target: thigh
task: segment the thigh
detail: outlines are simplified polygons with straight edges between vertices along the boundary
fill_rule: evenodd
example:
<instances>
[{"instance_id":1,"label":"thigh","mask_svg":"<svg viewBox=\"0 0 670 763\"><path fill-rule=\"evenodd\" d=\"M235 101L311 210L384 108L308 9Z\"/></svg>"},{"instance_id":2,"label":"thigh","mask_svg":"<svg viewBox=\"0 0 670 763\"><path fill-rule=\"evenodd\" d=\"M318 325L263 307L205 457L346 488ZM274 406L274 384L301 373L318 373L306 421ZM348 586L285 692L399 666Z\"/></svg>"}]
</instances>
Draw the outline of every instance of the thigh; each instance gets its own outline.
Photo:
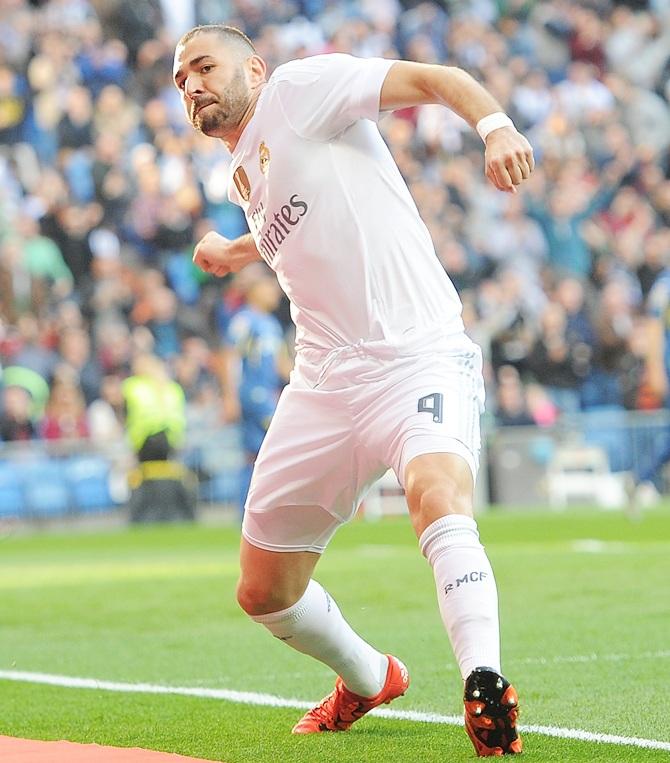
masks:
<instances>
[{"instance_id":1,"label":"thigh","mask_svg":"<svg viewBox=\"0 0 670 763\"><path fill-rule=\"evenodd\" d=\"M357 444L350 413L344 392L296 388L290 386L284 390L256 461L245 509L242 531L248 542L266 551L309 552L321 553L338 527L355 513L361 491L361 485L369 468L360 461L361 450Z\"/></svg>"},{"instance_id":2,"label":"thigh","mask_svg":"<svg viewBox=\"0 0 670 763\"><path fill-rule=\"evenodd\" d=\"M484 401L484 390L481 369L481 352L475 347L459 355L447 356L418 356L409 363L404 361L395 368L391 367L383 391L376 393L368 409L367 431L374 447L383 454L387 464L393 468L401 484L405 487L407 465L420 455L447 453L456 455L468 464L471 480L475 480L479 462L480 436L479 420Z\"/></svg>"},{"instance_id":3,"label":"thigh","mask_svg":"<svg viewBox=\"0 0 670 763\"><path fill-rule=\"evenodd\" d=\"M459 455L445 452L419 455L410 460L407 465L404 476L407 503L411 520L417 536L420 537L424 530L437 519L450 514L473 515L474 492L474 483L469 463Z\"/></svg>"}]
</instances>

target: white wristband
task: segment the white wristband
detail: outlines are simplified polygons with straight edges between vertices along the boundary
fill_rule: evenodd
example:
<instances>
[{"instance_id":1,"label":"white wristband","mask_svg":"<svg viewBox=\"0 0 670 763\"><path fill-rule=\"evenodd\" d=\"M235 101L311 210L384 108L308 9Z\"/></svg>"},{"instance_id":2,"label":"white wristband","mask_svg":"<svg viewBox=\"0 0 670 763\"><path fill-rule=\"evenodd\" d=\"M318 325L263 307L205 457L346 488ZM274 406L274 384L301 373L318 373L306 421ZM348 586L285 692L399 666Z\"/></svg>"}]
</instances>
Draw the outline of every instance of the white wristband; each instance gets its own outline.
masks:
<instances>
[{"instance_id":1,"label":"white wristband","mask_svg":"<svg viewBox=\"0 0 670 763\"><path fill-rule=\"evenodd\" d=\"M495 112L480 119L476 126L476 130L485 144L488 135L495 130L504 127L510 127L515 129L513 121L504 112Z\"/></svg>"}]
</instances>

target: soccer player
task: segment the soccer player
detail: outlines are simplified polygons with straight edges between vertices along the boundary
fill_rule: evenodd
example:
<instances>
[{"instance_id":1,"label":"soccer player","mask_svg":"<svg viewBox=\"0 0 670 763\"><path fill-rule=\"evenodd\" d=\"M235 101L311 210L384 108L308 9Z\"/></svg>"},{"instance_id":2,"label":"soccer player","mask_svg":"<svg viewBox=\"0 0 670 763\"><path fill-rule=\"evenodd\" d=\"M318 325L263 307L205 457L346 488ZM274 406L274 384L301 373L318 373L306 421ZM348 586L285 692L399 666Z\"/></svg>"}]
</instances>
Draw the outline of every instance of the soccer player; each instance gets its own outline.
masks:
<instances>
[{"instance_id":1,"label":"soccer player","mask_svg":"<svg viewBox=\"0 0 670 763\"><path fill-rule=\"evenodd\" d=\"M670 361L670 267L666 267L657 277L650 290L647 300L648 317L646 323L647 341L646 364L649 389L657 399L664 401L666 407L669 401ZM642 508L646 508L660 500L660 493L658 487L662 488L661 468L670 461L670 436L666 433L661 446L647 462L633 470L627 487L630 511L634 516Z\"/></svg>"},{"instance_id":2,"label":"soccer player","mask_svg":"<svg viewBox=\"0 0 670 763\"><path fill-rule=\"evenodd\" d=\"M245 294L245 304L232 318L225 337L223 399L226 421L241 419L242 440L245 462L240 472L239 501L240 513L244 510L254 463L276 407L279 391L288 378L292 364L284 340L281 325L273 312L279 305L280 291L275 277L267 266L259 262L247 266L237 277L237 285Z\"/></svg>"},{"instance_id":3,"label":"soccer player","mask_svg":"<svg viewBox=\"0 0 670 763\"><path fill-rule=\"evenodd\" d=\"M291 303L296 329L296 362L256 461L243 522L238 602L251 617L288 645L329 665L338 675L334 691L295 725L294 734L345 730L368 711L403 694L410 684L407 669L396 657L381 653L353 631L328 593L312 577L315 565L337 528L353 516L368 487L391 466L405 489L410 517L422 551L434 571L440 611L463 677L466 728L479 756L521 752L515 690L501 674L496 583L472 515L483 392L480 349L464 334L459 296L438 261L427 230L376 125L381 112L430 103L446 105L476 127L485 144L486 175L496 188L513 193L533 170L532 150L493 97L459 68L332 54L282 64L267 80L265 64L243 32L222 25L191 29L177 44L173 74L191 124L205 134L221 139L232 155L228 196L244 210L251 233L230 241L211 231L197 244L193 261L205 271L221 277L261 258L272 268Z\"/></svg>"}]
</instances>

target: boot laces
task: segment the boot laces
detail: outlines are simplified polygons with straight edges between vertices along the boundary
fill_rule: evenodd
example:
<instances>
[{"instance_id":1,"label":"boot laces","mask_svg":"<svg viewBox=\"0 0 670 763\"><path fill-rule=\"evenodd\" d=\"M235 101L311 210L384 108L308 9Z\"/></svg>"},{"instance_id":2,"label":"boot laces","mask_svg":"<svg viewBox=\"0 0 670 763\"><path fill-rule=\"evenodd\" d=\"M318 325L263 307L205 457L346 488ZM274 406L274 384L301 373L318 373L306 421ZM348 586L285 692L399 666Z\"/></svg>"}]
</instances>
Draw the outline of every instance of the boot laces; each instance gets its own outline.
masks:
<instances>
[{"instance_id":1,"label":"boot laces","mask_svg":"<svg viewBox=\"0 0 670 763\"><path fill-rule=\"evenodd\" d=\"M342 686L338 686L311 711L311 715L319 722L322 727L329 729L347 727L364 715L366 711L365 705Z\"/></svg>"}]
</instances>

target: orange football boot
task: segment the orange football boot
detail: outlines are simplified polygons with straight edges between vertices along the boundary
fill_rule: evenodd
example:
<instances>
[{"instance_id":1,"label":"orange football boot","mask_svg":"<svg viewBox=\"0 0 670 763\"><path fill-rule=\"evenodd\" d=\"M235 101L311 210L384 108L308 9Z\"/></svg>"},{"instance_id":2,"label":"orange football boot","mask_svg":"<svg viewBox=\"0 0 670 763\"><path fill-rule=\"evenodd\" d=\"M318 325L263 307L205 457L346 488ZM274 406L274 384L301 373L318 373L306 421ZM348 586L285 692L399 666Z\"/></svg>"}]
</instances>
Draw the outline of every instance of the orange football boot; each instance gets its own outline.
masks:
<instances>
[{"instance_id":1,"label":"orange football boot","mask_svg":"<svg viewBox=\"0 0 670 763\"><path fill-rule=\"evenodd\" d=\"M506 679L491 668L477 667L468 677L465 683L464 699L465 713L465 727L479 757L522 753L522 742L517 732L516 723L518 715L518 696L514 688Z\"/></svg>"},{"instance_id":2,"label":"orange football boot","mask_svg":"<svg viewBox=\"0 0 670 763\"><path fill-rule=\"evenodd\" d=\"M346 731L356 721L377 706L390 703L394 699L404 694L409 685L409 675L407 669L401 661L391 655L387 655L389 662L385 683L380 692L372 698L363 697L348 690L338 675L334 690L316 707L308 711L292 730L293 734L305 734L329 731Z\"/></svg>"}]
</instances>

